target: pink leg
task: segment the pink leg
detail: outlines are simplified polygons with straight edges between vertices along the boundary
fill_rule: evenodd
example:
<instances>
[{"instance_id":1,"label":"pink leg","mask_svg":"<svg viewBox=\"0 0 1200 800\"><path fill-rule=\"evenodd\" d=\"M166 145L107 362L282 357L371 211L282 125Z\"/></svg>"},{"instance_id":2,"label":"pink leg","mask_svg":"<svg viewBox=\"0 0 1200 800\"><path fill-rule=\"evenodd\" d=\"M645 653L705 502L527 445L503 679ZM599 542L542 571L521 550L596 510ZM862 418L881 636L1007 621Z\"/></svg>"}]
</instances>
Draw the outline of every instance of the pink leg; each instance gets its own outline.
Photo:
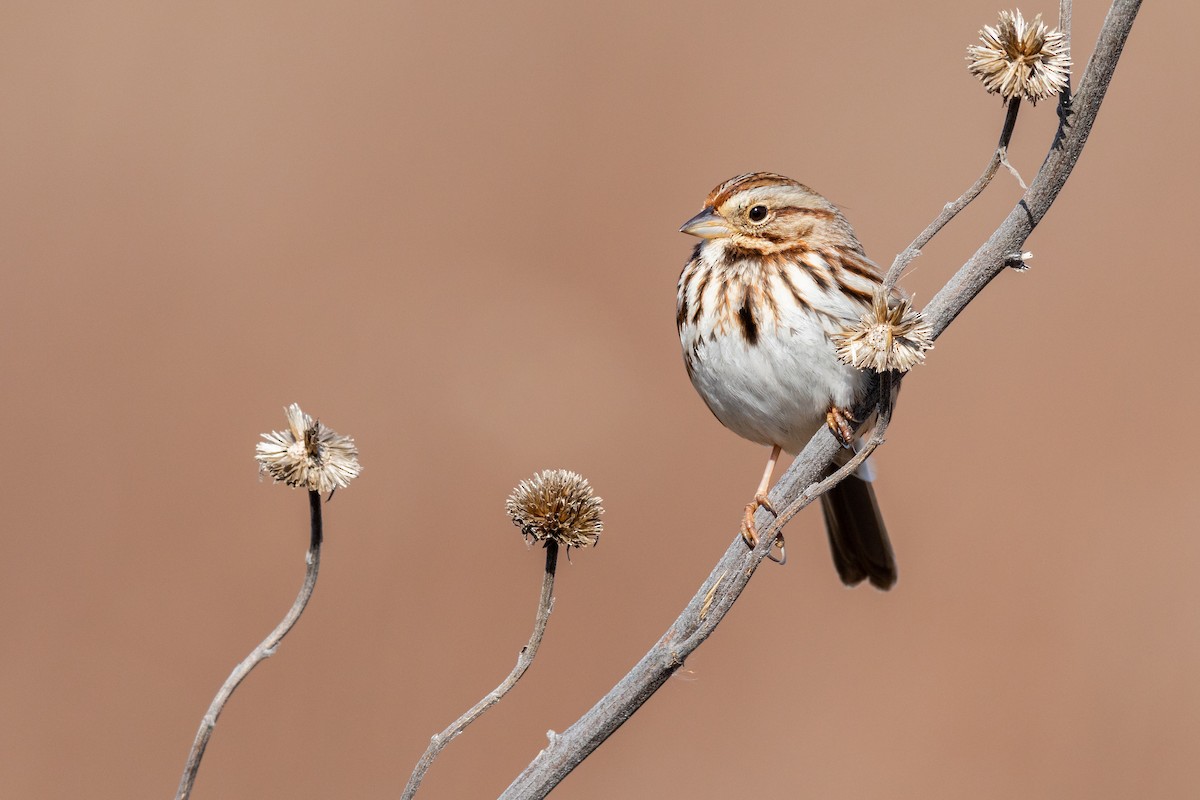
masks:
<instances>
[{"instance_id":1,"label":"pink leg","mask_svg":"<svg viewBox=\"0 0 1200 800\"><path fill-rule=\"evenodd\" d=\"M776 463L781 451L781 446L775 445L772 450L763 475L752 502L747 505L745 510L742 529L742 536L750 547L756 546L758 541L754 520L755 513L760 506L774 514L778 513L769 500L767 493Z\"/></svg>"}]
</instances>

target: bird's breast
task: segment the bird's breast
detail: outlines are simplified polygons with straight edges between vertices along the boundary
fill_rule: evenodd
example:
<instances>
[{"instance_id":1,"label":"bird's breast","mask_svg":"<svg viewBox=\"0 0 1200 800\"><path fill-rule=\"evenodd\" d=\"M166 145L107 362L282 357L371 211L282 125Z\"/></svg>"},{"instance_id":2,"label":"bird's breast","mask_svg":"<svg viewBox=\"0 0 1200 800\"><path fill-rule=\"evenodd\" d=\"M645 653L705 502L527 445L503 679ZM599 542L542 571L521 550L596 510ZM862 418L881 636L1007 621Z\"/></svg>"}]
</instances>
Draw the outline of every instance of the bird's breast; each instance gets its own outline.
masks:
<instances>
[{"instance_id":1,"label":"bird's breast","mask_svg":"<svg viewBox=\"0 0 1200 800\"><path fill-rule=\"evenodd\" d=\"M685 364L693 385L720 422L744 438L767 445L778 444L789 452L798 452L817 430L831 405L846 407L858 400L866 385L866 374L839 362L827 334L857 316L854 303L842 308L814 299L824 296L819 276L804 270L735 269L730 265L707 265L701 260L693 260L681 276L677 301L677 320Z\"/></svg>"}]
</instances>

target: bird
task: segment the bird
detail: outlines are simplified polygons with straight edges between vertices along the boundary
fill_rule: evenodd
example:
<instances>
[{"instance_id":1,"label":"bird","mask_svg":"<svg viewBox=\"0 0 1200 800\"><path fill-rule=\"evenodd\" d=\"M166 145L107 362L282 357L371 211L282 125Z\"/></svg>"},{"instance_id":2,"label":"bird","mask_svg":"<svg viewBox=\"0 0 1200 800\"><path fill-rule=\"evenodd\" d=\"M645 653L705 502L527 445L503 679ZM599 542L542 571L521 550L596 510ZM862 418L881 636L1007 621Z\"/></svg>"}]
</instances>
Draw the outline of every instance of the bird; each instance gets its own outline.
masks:
<instances>
[{"instance_id":1,"label":"bird","mask_svg":"<svg viewBox=\"0 0 1200 800\"><path fill-rule=\"evenodd\" d=\"M849 460L856 427L850 410L868 391L871 374L839 361L831 336L858 322L868 312L883 283L882 271L869 259L844 214L825 197L800 182L776 173L754 172L727 179L709 193L700 212L683 224L679 231L700 238L680 276L677 288L677 324L684 364L691 383L718 421L737 435L771 449L763 476L742 518L741 535L752 548L758 543L753 516L760 506L777 514L767 495L779 453L798 454L822 425L828 425L845 447L828 470ZM897 578L896 562L868 473L861 469L820 497L835 567L843 583L852 587L866 580L882 591L892 588Z\"/></svg>"}]
</instances>

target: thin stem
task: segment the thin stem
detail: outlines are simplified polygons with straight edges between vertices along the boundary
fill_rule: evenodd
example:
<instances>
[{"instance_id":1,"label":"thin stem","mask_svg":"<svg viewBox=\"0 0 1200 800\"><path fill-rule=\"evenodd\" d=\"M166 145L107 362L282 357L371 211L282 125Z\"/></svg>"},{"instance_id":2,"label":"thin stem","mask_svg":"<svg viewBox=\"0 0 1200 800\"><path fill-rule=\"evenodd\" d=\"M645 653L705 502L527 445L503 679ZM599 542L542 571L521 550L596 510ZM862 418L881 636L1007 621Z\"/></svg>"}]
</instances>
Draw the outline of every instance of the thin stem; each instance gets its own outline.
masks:
<instances>
[{"instance_id":1,"label":"thin stem","mask_svg":"<svg viewBox=\"0 0 1200 800\"><path fill-rule=\"evenodd\" d=\"M1057 148L1062 138L1065 134L1068 123L1072 96L1072 88L1071 83L1072 73L1068 71L1066 84L1060 93L1056 111L1059 118L1059 125L1053 147ZM1065 37L1064 47L1068 57L1073 57L1071 45L1072 9L1072 0L1060 0L1059 7L1059 22L1058 27Z\"/></svg>"},{"instance_id":2,"label":"thin stem","mask_svg":"<svg viewBox=\"0 0 1200 800\"><path fill-rule=\"evenodd\" d=\"M1063 33L1065 50L1069 57L1071 53L1072 4L1072 0L1060 0L1059 7L1059 21L1058 28ZM1068 72L1067 81L1067 86L1064 90L1062 98L1064 103L1069 101L1070 93L1070 75Z\"/></svg>"},{"instance_id":3,"label":"thin stem","mask_svg":"<svg viewBox=\"0 0 1200 800\"><path fill-rule=\"evenodd\" d=\"M545 544L546 556L545 568L534 628L529 640L519 653L516 665L498 687L483 698L442 732L433 736L428 747L417 764L402 794L403 800L409 800L414 796L433 761L448 744L486 711L500 701L515 685L531 664L541 643L553 605L553 589L559 545L554 539L547 539Z\"/></svg>"},{"instance_id":4,"label":"thin stem","mask_svg":"<svg viewBox=\"0 0 1200 800\"><path fill-rule=\"evenodd\" d=\"M884 279L884 291L889 295L910 262L916 258L937 233L981 194L990 183L1001 165L1007 165L1007 151L1014 129L1020 105L1020 97L1015 97L1007 101L1005 118L997 146L981 176L956 200L946 205L941 212L916 238L904 251L897 255ZM1026 188L1018 176L1022 189Z\"/></svg>"},{"instance_id":5,"label":"thin stem","mask_svg":"<svg viewBox=\"0 0 1200 800\"><path fill-rule=\"evenodd\" d=\"M320 493L309 491L310 517L310 543L306 558L306 574L298 596L284 618L271 632L233 671L217 693L201 723L186 763L176 795L176 800L185 800L190 796L203 755L220 713L233 692L247 675L261 662L275 653L277 646L296 623L312 595L318 574L323 533Z\"/></svg>"}]
</instances>

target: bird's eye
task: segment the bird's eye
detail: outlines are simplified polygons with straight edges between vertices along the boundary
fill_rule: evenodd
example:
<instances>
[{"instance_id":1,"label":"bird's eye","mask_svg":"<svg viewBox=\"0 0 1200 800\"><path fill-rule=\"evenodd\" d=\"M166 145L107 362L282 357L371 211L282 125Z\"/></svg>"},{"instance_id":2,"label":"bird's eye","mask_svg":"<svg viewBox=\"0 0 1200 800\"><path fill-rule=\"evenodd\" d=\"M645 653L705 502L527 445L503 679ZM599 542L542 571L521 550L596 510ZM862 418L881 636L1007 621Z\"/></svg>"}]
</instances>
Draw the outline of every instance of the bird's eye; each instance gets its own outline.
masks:
<instances>
[{"instance_id":1,"label":"bird's eye","mask_svg":"<svg viewBox=\"0 0 1200 800\"><path fill-rule=\"evenodd\" d=\"M750 221L756 223L764 221L768 214L768 208L764 205L756 205L748 210L748 217Z\"/></svg>"}]
</instances>

